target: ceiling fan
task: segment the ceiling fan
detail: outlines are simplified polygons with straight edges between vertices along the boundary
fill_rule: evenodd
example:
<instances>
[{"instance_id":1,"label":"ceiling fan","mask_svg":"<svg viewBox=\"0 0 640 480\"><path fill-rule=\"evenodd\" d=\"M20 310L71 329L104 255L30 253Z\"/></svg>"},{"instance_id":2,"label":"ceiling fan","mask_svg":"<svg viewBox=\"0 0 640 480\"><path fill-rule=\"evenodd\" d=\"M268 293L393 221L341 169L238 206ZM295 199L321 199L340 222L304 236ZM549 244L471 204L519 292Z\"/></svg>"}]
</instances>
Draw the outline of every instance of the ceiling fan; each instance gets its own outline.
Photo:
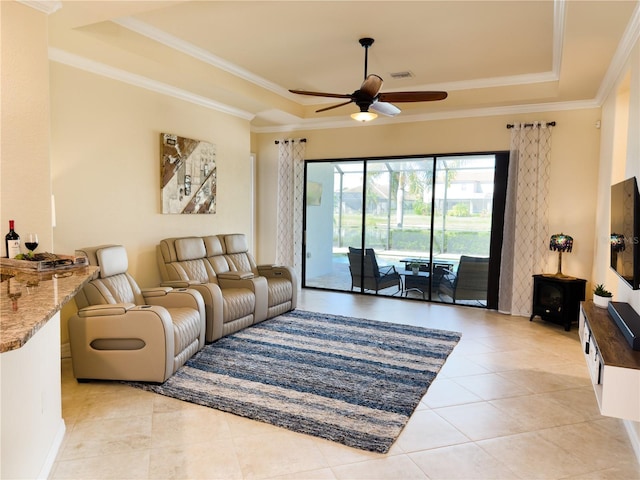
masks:
<instances>
[{"instance_id":1,"label":"ceiling fan","mask_svg":"<svg viewBox=\"0 0 640 480\"><path fill-rule=\"evenodd\" d=\"M348 99L348 101L317 110L316 113L329 110L354 103L360 108L360 112L355 113L350 116L359 121L368 121L378 117L375 113L369 112L369 108L384 115L394 116L400 113L400 109L391 103L436 101L447 98L447 92L439 91L428 91L380 92L383 82L381 76L367 73L368 59L368 50L374 42L374 38L362 38L358 41L365 49L364 80L359 89L350 94L339 94L298 90L289 90L290 92L303 95Z\"/></svg>"}]
</instances>

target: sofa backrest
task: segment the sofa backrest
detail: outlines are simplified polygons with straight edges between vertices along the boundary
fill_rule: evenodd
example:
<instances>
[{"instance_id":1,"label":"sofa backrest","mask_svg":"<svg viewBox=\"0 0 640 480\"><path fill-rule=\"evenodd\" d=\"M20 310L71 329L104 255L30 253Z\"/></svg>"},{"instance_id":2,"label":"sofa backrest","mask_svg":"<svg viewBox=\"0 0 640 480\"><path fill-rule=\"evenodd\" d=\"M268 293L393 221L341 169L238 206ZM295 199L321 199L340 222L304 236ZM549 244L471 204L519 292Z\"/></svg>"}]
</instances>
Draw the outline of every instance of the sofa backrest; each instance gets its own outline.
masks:
<instances>
[{"instance_id":1,"label":"sofa backrest","mask_svg":"<svg viewBox=\"0 0 640 480\"><path fill-rule=\"evenodd\" d=\"M206 257L210 265L217 274L225 273L231 270L224 253L225 253L225 249L222 236L212 235L204 237L203 238L206 250Z\"/></svg>"},{"instance_id":2,"label":"sofa backrest","mask_svg":"<svg viewBox=\"0 0 640 480\"><path fill-rule=\"evenodd\" d=\"M207 255L207 251L203 237L182 237L180 238L170 238L162 240L158 246L157 251L157 256L158 264L163 281L188 280L194 280L206 283L215 283L216 274L210 263L206 259Z\"/></svg>"},{"instance_id":3,"label":"sofa backrest","mask_svg":"<svg viewBox=\"0 0 640 480\"><path fill-rule=\"evenodd\" d=\"M248 250L248 243L244 234L228 234L226 235L220 235L225 251L225 256L231 271L252 272L256 275L259 275L256 263L253 257Z\"/></svg>"},{"instance_id":4,"label":"sofa backrest","mask_svg":"<svg viewBox=\"0 0 640 480\"><path fill-rule=\"evenodd\" d=\"M144 300L139 287L135 281L128 273L128 258L125 248L120 245L102 245L94 247L87 247L76 250L76 254L86 256L90 265L99 266L100 270L98 278L88 283L76 296L75 300L79 309L94 305L125 303L143 304Z\"/></svg>"},{"instance_id":5,"label":"sofa backrest","mask_svg":"<svg viewBox=\"0 0 640 480\"><path fill-rule=\"evenodd\" d=\"M228 272L252 272L255 276L259 276L257 265L253 257L249 252L245 234L222 234L199 237L175 237L162 240L157 247L157 258L161 276L163 281L190 280L195 280L206 283L217 283L216 275Z\"/></svg>"}]
</instances>

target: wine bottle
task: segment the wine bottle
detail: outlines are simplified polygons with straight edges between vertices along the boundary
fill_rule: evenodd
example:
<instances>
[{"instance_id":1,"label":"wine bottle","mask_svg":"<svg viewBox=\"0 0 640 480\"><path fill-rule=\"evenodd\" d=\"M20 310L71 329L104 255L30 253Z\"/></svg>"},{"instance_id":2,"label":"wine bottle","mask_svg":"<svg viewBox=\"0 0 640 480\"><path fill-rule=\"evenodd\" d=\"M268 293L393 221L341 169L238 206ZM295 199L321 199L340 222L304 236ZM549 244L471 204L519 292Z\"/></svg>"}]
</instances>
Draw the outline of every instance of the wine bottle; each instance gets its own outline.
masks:
<instances>
[{"instance_id":1,"label":"wine bottle","mask_svg":"<svg viewBox=\"0 0 640 480\"><path fill-rule=\"evenodd\" d=\"M14 258L20 254L20 236L15 232L14 227L14 220L9 220L9 233L5 237L5 243L7 255L7 258Z\"/></svg>"}]
</instances>

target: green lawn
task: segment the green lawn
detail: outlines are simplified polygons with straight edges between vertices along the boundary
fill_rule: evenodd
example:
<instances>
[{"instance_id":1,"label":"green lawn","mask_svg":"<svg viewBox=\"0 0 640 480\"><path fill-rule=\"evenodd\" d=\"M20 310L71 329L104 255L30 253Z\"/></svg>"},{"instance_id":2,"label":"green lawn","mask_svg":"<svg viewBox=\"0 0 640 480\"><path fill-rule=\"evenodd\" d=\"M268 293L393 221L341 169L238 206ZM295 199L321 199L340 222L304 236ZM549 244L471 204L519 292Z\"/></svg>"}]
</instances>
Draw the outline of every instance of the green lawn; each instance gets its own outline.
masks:
<instances>
[{"instance_id":1,"label":"green lawn","mask_svg":"<svg viewBox=\"0 0 640 480\"><path fill-rule=\"evenodd\" d=\"M434 227L434 252L441 254L465 254L488 255L490 238L491 222L491 217L487 215L463 216L446 216L444 235L442 229L442 216L436 217ZM366 221L367 245L374 248L386 250L413 251L428 251L430 235L430 217L411 213L405 214L402 227L396 226L395 215L392 215L388 229L388 217L380 215L368 215ZM361 215L354 214L342 216L342 242L338 237L337 229L334 229L334 246L359 245L361 234Z\"/></svg>"}]
</instances>

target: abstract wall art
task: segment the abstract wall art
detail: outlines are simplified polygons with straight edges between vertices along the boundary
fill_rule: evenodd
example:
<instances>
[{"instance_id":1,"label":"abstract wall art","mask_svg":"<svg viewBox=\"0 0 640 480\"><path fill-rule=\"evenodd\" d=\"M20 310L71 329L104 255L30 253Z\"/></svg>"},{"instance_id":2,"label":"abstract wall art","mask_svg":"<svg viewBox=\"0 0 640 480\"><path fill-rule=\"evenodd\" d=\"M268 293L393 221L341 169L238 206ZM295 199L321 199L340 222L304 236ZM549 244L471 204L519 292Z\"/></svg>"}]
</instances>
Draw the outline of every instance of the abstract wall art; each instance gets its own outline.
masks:
<instances>
[{"instance_id":1,"label":"abstract wall art","mask_svg":"<svg viewBox=\"0 0 640 480\"><path fill-rule=\"evenodd\" d=\"M216 192L217 182L216 159L216 146L208 142L181 137L175 134L161 133L161 182L162 214L214 214L216 210Z\"/></svg>"}]
</instances>

